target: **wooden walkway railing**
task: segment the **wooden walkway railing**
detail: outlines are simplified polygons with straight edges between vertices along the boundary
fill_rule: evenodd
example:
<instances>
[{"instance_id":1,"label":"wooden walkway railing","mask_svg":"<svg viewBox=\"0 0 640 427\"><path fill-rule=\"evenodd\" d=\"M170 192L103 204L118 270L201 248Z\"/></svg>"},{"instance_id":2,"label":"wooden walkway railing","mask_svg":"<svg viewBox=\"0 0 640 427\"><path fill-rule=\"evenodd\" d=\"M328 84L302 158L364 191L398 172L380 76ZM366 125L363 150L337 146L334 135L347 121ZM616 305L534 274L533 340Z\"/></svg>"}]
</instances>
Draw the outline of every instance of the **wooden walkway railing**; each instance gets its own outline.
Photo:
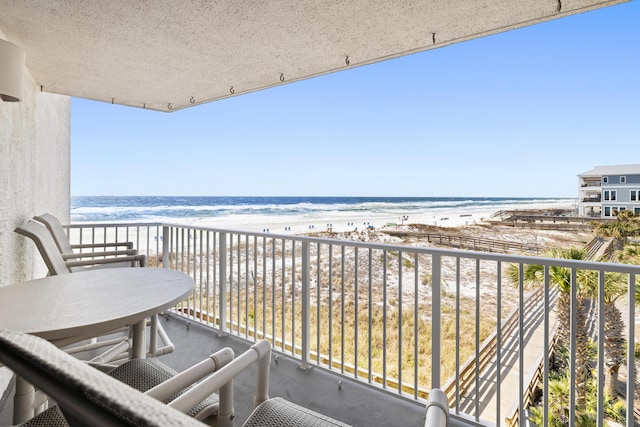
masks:
<instances>
[{"instance_id":1,"label":"wooden walkway railing","mask_svg":"<svg viewBox=\"0 0 640 427\"><path fill-rule=\"evenodd\" d=\"M464 395L469 389L475 385L476 372L483 373L496 360L498 331L496 331L485 339L481 346L478 359L473 355L468 358L461 367L458 375L454 374L444 385L442 388L448 398L451 407L455 407L458 403L459 396ZM503 323L500 333L502 341L506 341L513 333L518 333L519 307L514 309ZM543 289L538 289L529 295L522 308L528 317L535 316L536 310L544 309L541 304L543 296Z\"/></svg>"},{"instance_id":2,"label":"wooden walkway railing","mask_svg":"<svg viewBox=\"0 0 640 427\"><path fill-rule=\"evenodd\" d=\"M563 210L548 212L544 211L522 210L501 210L491 215L486 221L492 223L519 228L526 228L562 230L588 230L592 229L594 223L611 221L610 219L597 217L576 216L574 210Z\"/></svg>"},{"instance_id":3,"label":"wooden walkway railing","mask_svg":"<svg viewBox=\"0 0 640 427\"><path fill-rule=\"evenodd\" d=\"M451 234L402 231L382 231L386 234L396 237L407 237L425 239L430 243L454 248L488 252L511 253L538 254L545 248L537 244L500 240L496 240Z\"/></svg>"},{"instance_id":4,"label":"wooden walkway railing","mask_svg":"<svg viewBox=\"0 0 640 427\"><path fill-rule=\"evenodd\" d=\"M534 394L542 381L544 376L544 361L545 355L544 353L539 356L536 369L526 381L528 385L523 397L523 407L526 408L530 406L533 402ZM516 427L520 425L520 414L519 405L513 405L515 406L510 413L513 414L505 419L506 425L509 427ZM558 339L558 329L556 325L551 334L552 338L548 353L549 359L553 355Z\"/></svg>"}]
</instances>

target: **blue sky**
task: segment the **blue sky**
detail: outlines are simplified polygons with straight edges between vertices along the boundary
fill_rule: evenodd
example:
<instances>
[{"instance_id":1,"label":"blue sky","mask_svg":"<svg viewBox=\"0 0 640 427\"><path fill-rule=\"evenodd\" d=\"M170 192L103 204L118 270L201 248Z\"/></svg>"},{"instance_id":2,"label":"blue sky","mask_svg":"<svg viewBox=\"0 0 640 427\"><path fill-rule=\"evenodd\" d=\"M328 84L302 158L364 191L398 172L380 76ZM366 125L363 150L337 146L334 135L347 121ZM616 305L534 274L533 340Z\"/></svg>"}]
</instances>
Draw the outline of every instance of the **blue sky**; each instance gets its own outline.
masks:
<instances>
[{"instance_id":1,"label":"blue sky","mask_svg":"<svg viewBox=\"0 0 640 427\"><path fill-rule=\"evenodd\" d=\"M640 1L632 2L488 37L182 110L170 114L73 98L72 103L71 136L71 195L336 196L468 196L577 197L577 175L597 165L640 163Z\"/></svg>"}]
</instances>

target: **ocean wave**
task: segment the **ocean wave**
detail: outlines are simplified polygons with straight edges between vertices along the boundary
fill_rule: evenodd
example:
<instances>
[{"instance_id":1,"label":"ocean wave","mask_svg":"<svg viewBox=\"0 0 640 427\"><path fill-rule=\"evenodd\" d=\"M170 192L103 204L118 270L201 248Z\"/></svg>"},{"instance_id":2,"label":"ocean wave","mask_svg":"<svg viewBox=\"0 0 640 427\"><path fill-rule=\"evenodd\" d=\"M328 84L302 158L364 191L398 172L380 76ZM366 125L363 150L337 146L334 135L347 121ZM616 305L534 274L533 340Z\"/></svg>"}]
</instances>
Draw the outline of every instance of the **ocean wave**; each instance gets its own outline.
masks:
<instances>
[{"instance_id":1,"label":"ocean wave","mask_svg":"<svg viewBox=\"0 0 640 427\"><path fill-rule=\"evenodd\" d=\"M108 221L155 221L168 219L201 218L212 218L237 220L241 218L257 219L280 217L310 217L315 218L328 217L335 218L391 216L433 212L456 209L476 210L480 209L489 210L514 209L521 206L548 204L567 204L575 201L574 199L558 198L454 198L398 198L320 197L316 198L308 197L162 197L72 197L71 219L75 222Z\"/></svg>"}]
</instances>

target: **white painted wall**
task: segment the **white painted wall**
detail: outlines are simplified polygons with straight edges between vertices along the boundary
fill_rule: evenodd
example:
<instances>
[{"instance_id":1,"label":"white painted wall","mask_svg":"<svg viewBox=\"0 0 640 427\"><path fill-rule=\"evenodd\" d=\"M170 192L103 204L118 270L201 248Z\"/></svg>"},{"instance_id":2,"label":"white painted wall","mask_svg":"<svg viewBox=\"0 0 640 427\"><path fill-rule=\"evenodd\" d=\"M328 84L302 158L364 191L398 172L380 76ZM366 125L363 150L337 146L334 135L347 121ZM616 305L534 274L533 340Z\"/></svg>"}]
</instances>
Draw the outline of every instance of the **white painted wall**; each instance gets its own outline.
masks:
<instances>
[{"instance_id":1,"label":"white painted wall","mask_svg":"<svg viewBox=\"0 0 640 427\"><path fill-rule=\"evenodd\" d=\"M17 225L42 212L49 212L60 217L63 223L68 222L70 203L70 97L41 92L26 69L24 100L16 103L0 102L0 286L5 286L22 280L46 276L46 270L33 243L13 231ZM4 37L0 30L0 39Z\"/></svg>"},{"instance_id":2,"label":"white painted wall","mask_svg":"<svg viewBox=\"0 0 640 427\"><path fill-rule=\"evenodd\" d=\"M16 103L0 102L0 286L6 286L23 280L45 276L47 271L34 244L12 230L38 213L49 212L58 216L63 223L68 223L70 206L70 97L42 93L25 68L25 88L23 101ZM0 397L11 377L11 373L3 367L0 371ZM6 38L0 28L0 38Z\"/></svg>"}]
</instances>

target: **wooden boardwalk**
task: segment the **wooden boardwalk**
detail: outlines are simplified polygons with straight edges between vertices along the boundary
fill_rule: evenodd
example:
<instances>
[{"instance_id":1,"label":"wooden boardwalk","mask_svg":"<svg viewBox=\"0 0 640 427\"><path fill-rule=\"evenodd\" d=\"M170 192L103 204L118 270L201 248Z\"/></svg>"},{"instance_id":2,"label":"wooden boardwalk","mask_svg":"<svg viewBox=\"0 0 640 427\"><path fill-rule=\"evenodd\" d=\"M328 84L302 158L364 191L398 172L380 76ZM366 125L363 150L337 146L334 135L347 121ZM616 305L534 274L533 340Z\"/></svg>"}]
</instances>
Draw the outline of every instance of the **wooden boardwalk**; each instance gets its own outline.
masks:
<instances>
[{"instance_id":1,"label":"wooden boardwalk","mask_svg":"<svg viewBox=\"0 0 640 427\"><path fill-rule=\"evenodd\" d=\"M496 353L497 339L485 340L485 344L494 348L484 348L482 352L490 352L492 356L479 375L478 388L474 377L467 379L466 392L461 394L458 408L460 412L470 415L476 419L486 421L500 425L517 425L517 420L520 390L520 354L522 354L523 377L524 381L523 388L524 400L527 401L535 388L542 364L544 354L547 350L544 340L544 307L541 293L536 298L534 307L525 306L523 346L520 351L519 334L519 313L515 312L515 327L506 328L507 322L503 326L503 334L501 338L501 347L500 380L498 388L498 369ZM555 315L551 304L549 323L551 341L555 328ZM474 359L472 366L476 364Z\"/></svg>"},{"instance_id":2,"label":"wooden boardwalk","mask_svg":"<svg viewBox=\"0 0 640 427\"><path fill-rule=\"evenodd\" d=\"M429 243L459 249L464 249L478 251L499 253L538 254L544 250L544 247L533 243L525 243L514 241L499 240L453 234L428 232L402 231L395 230L384 230L383 233L395 237L417 239L425 239Z\"/></svg>"}]
</instances>

